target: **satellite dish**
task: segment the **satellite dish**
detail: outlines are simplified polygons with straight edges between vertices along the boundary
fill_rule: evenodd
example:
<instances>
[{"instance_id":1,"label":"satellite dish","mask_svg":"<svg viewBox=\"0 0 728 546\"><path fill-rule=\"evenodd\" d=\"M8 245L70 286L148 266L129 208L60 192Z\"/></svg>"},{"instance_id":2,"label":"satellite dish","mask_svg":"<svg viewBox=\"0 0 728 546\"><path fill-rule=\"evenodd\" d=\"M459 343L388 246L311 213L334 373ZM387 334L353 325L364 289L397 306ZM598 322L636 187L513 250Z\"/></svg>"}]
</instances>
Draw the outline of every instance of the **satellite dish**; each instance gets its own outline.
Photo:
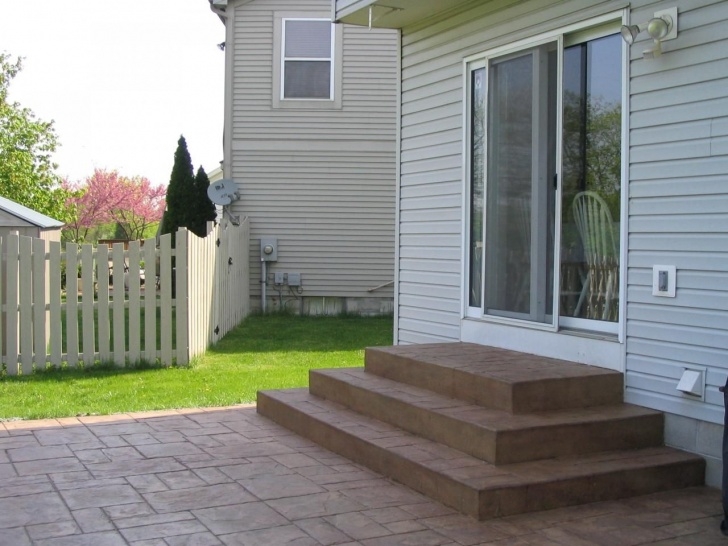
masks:
<instances>
[{"instance_id":1,"label":"satellite dish","mask_svg":"<svg viewBox=\"0 0 728 546\"><path fill-rule=\"evenodd\" d=\"M238 198L236 191L237 189L237 183L231 179L223 179L210 184L207 190L208 197L214 204L223 206L231 204L232 201Z\"/></svg>"}]
</instances>

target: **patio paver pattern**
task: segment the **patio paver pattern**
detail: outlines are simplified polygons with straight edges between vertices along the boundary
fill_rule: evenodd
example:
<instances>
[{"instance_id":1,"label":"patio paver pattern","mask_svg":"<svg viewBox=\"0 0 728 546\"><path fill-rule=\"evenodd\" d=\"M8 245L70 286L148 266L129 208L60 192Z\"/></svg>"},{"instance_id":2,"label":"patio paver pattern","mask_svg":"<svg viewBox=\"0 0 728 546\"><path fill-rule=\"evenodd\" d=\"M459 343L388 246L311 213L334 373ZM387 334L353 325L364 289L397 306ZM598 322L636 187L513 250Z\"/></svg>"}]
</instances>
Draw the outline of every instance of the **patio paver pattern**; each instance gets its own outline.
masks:
<instances>
[{"instance_id":1,"label":"patio paver pattern","mask_svg":"<svg viewBox=\"0 0 728 546\"><path fill-rule=\"evenodd\" d=\"M257 414L254 406L228 407L0 423L0 546L215 546L341 545L382 546L524 546L715 545L728 543L718 529L722 512L719 490L702 487L477 522L295 435Z\"/></svg>"}]
</instances>

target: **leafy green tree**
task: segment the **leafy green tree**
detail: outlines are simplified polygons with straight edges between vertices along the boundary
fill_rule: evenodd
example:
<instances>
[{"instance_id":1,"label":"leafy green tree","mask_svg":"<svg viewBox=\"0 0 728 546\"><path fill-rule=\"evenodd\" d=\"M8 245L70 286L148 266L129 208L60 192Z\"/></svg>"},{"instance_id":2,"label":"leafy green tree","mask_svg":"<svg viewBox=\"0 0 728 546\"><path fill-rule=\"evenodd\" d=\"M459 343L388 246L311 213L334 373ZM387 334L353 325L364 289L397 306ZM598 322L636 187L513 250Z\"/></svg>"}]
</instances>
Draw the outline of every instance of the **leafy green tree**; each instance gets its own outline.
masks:
<instances>
[{"instance_id":1,"label":"leafy green tree","mask_svg":"<svg viewBox=\"0 0 728 546\"><path fill-rule=\"evenodd\" d=\"M567 91L564 95L564 107L563 122L564 126L563 157L563 182L564 202L570 202L577 192L587 190L596 191L607 201L613 218L618 219L620 214L621 156L621 104L607 101L604 97L589 95L585 98ZM571 214L570 208L564 207L563 215Z\"/></svg>"},{"instance_id":2,"label":"leafy green tree","mask_svg":"<svg viewBox=\"0 0 728 546\"><path fill-rule=\"evenodd\" d=\"M204 169L200 166L195 177L196 207L192 224L188 226L191 231L201 237L207 236L206 226L207 222L216 220L216 211L215 206L209 198L207 191L210 185L210 181Z\"/></svg>"},{"instance_id":3,"label":"leafy green tree","mask_svg":"<svg viewBox=\"0 0 728 546\"><path fill-rule=\"evenodd\" d=\"M174 163L166 196L166 212L164 212L162 234L170 233L175 234L179 227L190 227L196 206L195 178L191 159L184 136L180 136L174 156Z\"/></svg>"},{"instance_id":4,"label":"leafy green tree","mask_svg":"<svg viewBox=\"0 0 728 546\"><path fill-rule=\"evenodd\" d=\"M55 152L58 142L52 121L47 122L37 119L31 110L23 107L17 102L9 102L8 91L11 80L23 69L20 57L14 63L9 54L0 52L0 194L32 209L62 221L66 221L66 210L64 205L68 194L61 186L61 180L54 170L58 167L52 161L51 156Z\"/></svg>"}]
</instances>

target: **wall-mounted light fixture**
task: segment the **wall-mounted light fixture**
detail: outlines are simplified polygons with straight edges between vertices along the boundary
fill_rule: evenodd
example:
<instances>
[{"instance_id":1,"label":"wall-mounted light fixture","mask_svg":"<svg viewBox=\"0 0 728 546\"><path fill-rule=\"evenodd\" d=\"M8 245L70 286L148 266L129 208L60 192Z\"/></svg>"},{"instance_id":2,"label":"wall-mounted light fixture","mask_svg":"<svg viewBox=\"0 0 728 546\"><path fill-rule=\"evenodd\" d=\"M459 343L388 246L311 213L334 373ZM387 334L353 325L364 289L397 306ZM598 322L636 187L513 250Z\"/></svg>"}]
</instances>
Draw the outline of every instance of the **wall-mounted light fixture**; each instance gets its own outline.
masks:
<instances>
[{"instance_id":1,"label":"wall-mounted light fixture","mask_svg":"<svg viewBox=\"0 0 728 546\"><path fill-rule=\"evenodd\" d=\"M645 31L654 40L654 45L650 48L643 50L643 58L650 59L660 56L662 53L662 42L673 39L677 37L678 21L677 7L667 9L655 12L653 18L643 23L635 25L623 25L621 28L621 34L624 40L627 44L632 45L639 34Z\"/></svg>"}]
</instances>

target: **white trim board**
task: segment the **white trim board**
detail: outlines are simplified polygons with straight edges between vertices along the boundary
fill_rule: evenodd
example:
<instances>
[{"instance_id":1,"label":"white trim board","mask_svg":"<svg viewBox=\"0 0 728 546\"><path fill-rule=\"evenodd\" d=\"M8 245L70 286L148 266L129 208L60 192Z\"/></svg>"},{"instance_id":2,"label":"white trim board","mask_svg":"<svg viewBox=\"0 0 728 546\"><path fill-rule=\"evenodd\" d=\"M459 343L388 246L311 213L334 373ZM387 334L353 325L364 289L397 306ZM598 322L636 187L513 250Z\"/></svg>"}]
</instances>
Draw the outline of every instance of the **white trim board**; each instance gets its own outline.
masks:
<instances>
[{"instance_id":1,"label":"white trim board","mask_svg":"<svg viewBox=\"0 0 728 546\"><path fill-rule=\"evenodd\" d=\"M624 371L623 344L614 339L588 334L564 331L555 332L538 329L527 329L522 327L465 318L461 322L461 341L470 342L532 354L602 367L622 372Z\"/></svg>"}]
</instances>

